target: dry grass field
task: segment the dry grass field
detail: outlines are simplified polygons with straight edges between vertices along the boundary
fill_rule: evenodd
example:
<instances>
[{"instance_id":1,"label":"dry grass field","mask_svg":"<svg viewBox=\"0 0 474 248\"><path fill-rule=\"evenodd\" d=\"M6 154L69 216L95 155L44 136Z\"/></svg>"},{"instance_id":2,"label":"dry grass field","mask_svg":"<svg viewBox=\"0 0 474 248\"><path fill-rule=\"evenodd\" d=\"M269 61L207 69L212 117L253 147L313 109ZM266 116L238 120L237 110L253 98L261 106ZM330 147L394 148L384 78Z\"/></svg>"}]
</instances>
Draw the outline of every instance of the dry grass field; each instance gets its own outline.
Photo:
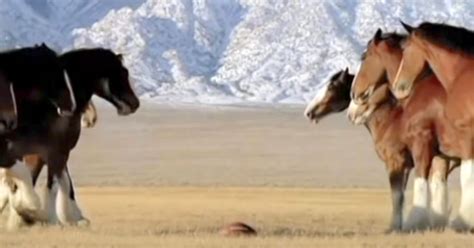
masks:
<instances>
[{"instance_id":1,"label":"dry grass field","mask_svg":"<svg viewBox=\"0 0 474 248\"><path fill-rule=\"evenodd\" d=\"M72 155L70 166L76 183L79 187L78 198L85 213L91 220L91 227L36 226L11 233L0 229L0 247L262 247L471 247L474 241L473 235L457 234L451 231L410 234L384 234L390 216L390 201L383 165L374 155L367 131L360 127L350 127L343 115L333 117L317 126L311 125L302 118L301 107L268 108L256 107L202 107L182 106L178 107L145 105L135 117L118 118L110 108L101 106L98 126L84 132L80 143ZM221 226L235 221L242 221L256 228L259 235L253 238L227 238L218 234ZM454 176L450 181L454 184L458 181ZM412 198L409 191L407 202ZM455 192L454 201L459 196Z\"/></svg>"}]
</instances>

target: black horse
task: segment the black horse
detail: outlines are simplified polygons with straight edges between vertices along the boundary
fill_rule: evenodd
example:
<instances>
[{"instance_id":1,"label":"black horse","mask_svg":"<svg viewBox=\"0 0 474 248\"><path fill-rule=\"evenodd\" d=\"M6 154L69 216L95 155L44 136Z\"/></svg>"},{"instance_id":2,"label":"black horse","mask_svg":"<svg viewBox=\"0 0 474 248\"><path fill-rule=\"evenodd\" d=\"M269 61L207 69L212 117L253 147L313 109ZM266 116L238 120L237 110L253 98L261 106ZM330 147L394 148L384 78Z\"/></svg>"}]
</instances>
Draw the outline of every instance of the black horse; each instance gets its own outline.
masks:
<instances>
[{"instance_id":1,"label":"black horse","mask_svg":"<svg viewBox=\"0 0 474 248\"><path fill-rule=\"evenodd\" d=\"M50 118L46 119L47 125L37 128L34 134L24 130L11 137L13 146L12 150L18 156L29 154L37 154L38 158L28 165L32 171L33 181L36 181L44 165L48 164L48 172L46 188L43 197L42 208L48 212L50 221L55 221L54 211L50 209L54 204L56 197L53 185L56 179L59 185L59 194L57 199L59 203L58 216L59 221L64 224L75 224L85 220L76 203L73 185L67 169L67 163L70 151L76 146L80 135L81 127L81 117L93 95L94 94L112 103L117 109L119 115L128 115L134 113L139 107L139 101L130 84L128 71L122 63L122 56L105 49L82 49L69 52L60 56L61 63L68 72L76 101L77 107L72 116L62 117L55 115L51 112Z\"/></svg>"},{"instance_id":2,"label":"black horse","mask_svg":"<svg viewBox=\"0 0 474 248\"><path fill-rule=\"evenodd\" d=\"M30 127L45 125L42 120L46 112L50 110L53 116L71 116L76 110L76 104L67 72L63 68L57 54L43 44L38 46L7 51L0 53L0 84L7 83L11 86L1 94L8 92L12 96L15 118L11 114L5 115L4 111L0 116L1 121L0 130L0 168L3 175L2 180L9 178L16 178L15 191L19 191L18 197L13 197L12 201L17 207L18 212L26 216L39 216L35 210L39 200L32 189L31 177L27 177L27 169L22 163L17 163L18 159L11 151L12 146L11 137L20 130L26 130Z\"/></svg>"}]
</instances>

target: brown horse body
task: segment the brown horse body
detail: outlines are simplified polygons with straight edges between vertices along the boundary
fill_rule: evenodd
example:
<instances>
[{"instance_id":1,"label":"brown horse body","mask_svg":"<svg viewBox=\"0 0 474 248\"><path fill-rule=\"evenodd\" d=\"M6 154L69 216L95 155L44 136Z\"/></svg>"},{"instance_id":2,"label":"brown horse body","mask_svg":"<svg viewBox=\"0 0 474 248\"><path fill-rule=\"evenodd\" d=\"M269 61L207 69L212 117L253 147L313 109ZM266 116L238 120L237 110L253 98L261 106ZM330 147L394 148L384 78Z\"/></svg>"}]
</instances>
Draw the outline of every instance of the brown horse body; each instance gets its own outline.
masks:
<instances>
[{"instance_id":1,"label":"brown horse body","mask_svg":"<svg viewBox=\"0 0 474 248\"><path fill-rule=\"evenodd\" d=\"M398 134L400 127L400 123L398 119L402 109L392 101L384 101L384 103L372 112L372 116L365 124L371 135L374 143L376 152L380 159L385 162L392 191L392 218L390 226L390 230L400 230L402 227L402 214L404 198L404 192L410 171L413 166L411 156L405 145ZM348 108L351 99L350 94L351 87L354 76L349 75L347 71L336 73L331 79L329 83L315 98L307 107L305 111L305 116L315 122L330 114L340 112ZM388 93L388 89L379 88L375 94L382 95Z\"/></svg>"},{"instance_id":2,"label":"brown horse body","mask_svg":"<svg viewBox=\"0 0 474 248\"><path fill-rule=\"evenodd\" d=\"M418 79L417 86L413 89L413 93L406 99L399 101L399 106L396 114L387 117L387 121L397 128L391 130L387 127L387 132L395 132L394 136L404 145L404 149L409 150L414 163L416 176L414 190L413 208L404 228L409 230L422 229L432 226L437 227L442 227L447 223L448 215L446 176L449 171L447 161L435 155L440 155L440 150L449 155L457 155L452 152L457 143L451 135L454 131L444 115L444 102L446 98L445 93L438 80L429 70L425 70L425 74ZM370 109L377 109L379 104L384 104L383 97L376 102L370 100L377 95L374 92L383 85L381 77L387 77L390 82L394 81L402 57L403 51L401 47L404 37L396 34L382 35L380 30L369 44L361 70L353 86L354 102L359 102L359 104L354 103L356 116L371 116ZM392 96L388 93L385 101L389 101ZM430 186L428 186L428 179L431 173ZM444 146L440 147L438 141L442 142ZM431 215L431 221L427 218Z\"/></svg>"},{"instance_id":3,"label":"brown horse body","mask_svg":"<svg viewBox=\"0 0 474 248\"><path fill-rule=\"evenodd\" d=\"M403 56L403 61L400 66L393 88L394 94L399 98L404 98L411 93L422 67L429 65L441 83L446 93L446 98L443 104L446 117L452 128L451 132L456 141L456 145L449 147L453 153L462 158L461 169L461 186L462 192L458 218L453 223L455 228L462 230L472 230L474 226L474 141L474 91L474 44L474 33L465 29L442 24L424 23L417 28L413 28L405 24L404 26L410 34Z\"/></svg>"}]
</instances>

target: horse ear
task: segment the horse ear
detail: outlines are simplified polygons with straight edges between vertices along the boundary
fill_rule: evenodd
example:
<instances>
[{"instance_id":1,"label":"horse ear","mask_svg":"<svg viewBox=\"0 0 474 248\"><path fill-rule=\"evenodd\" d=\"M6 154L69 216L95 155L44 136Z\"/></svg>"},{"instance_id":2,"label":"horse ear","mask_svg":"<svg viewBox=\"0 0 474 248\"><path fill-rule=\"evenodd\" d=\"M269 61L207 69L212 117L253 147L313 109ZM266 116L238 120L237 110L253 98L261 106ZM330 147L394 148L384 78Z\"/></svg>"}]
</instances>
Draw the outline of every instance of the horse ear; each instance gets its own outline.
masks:
<instances>
[{"instance_id":1,"label":"horse ear","mask_svg":"<svg viewBox=\"0 0 474 248\"><path fill-rule=\"evenodd\" d=\"M349 72L349 68L347 66L345 70L344 68L344 72L343 70L341 74L340 72L340 74L337 81L335 82L344 82L346 78L347 77Z\"/></svg>"},{"instance_id":2,"label":"horse ear","mask_svg":"<svg viewBox=\"0 0 474 248\"><path fill-rule=\"evenodd\" d=\"M347 66L346 69L345 69L343 74L345 78L346 77L349 75L349 69Z\"/></svg>"},{"instance_id":3,"label":"horse ear","mask_svg":"<svg viewBox=\"0 0 474 248\"><path fill-rule=\"evenodd\" d=\"M382 30L379 28L376 32L374 36L373 40L376 46L382 39Z\"/></svg>"},{"instance_id":4,"label":"horse ear","mask_svg":"<svg viewBox=\"0 0 474 248\"><path fill-rule=\"evenodd\" d=\"M401 20L400 21L400 22L406 31L410 34L413 32L414 29L415 28L405 23Z\"/></svg>"},{"instance_id":5,"label":"horse ear","mask_svg":"<svg viewBox=\"0 0 474 248\"><path fill-rule=\"evenodd\" d=\"M122 62L123 62L123 54L118 54L116 55L118 59Z\"/></svg>"}]
</instances>

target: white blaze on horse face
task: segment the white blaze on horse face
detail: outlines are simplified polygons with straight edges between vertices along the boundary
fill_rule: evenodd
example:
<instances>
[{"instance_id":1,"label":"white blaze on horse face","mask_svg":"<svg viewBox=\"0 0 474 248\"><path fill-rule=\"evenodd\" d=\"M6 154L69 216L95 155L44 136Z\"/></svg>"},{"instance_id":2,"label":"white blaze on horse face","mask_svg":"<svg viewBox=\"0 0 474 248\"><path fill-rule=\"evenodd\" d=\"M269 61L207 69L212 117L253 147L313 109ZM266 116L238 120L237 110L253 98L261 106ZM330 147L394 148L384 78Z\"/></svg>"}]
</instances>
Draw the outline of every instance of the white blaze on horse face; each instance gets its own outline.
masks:
<instances>
[{"instance_id":1,"label":"white blaze on horse face","mask_svg":"<svg viewBox=\"0 0 474 248\"><path fill-rule=\"evenodd\" d=\"M328 89L329 83L328 83L319 89L315 96L312 100L307 106L304 112L304 115L307 117L314 109L324 98L326 94Z\"/></svg>"}]
</instances>

